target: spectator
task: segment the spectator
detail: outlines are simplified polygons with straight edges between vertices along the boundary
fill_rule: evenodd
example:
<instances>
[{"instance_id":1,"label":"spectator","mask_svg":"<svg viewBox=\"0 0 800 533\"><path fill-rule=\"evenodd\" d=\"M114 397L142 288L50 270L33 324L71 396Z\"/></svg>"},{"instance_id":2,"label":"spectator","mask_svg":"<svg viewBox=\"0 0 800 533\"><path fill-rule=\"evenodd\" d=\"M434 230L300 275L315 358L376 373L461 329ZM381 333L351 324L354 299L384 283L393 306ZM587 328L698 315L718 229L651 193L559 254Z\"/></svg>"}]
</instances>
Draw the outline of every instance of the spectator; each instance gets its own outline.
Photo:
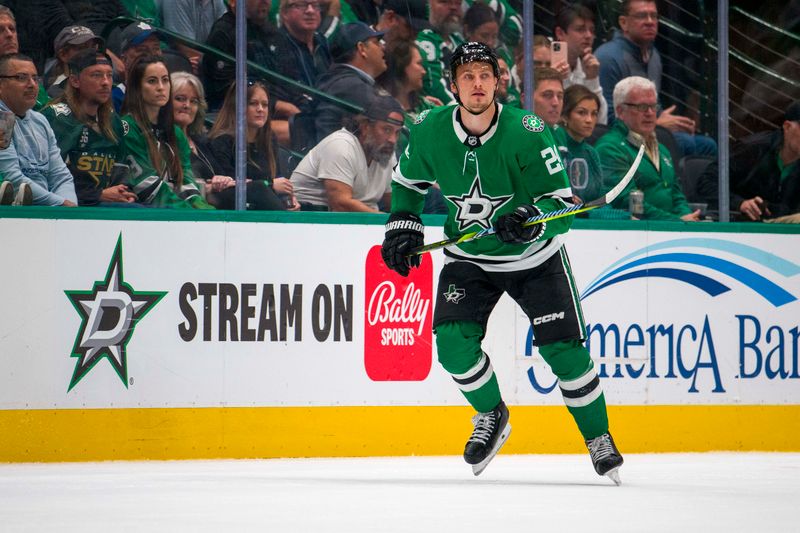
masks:
<instances>
[{"instance_id":1,"label":"spectator","mask_svg":"<svg viewBox=\"0 0 800 533\"><path fill-rule=\"evenodd\" d=\"M512 82L509 65L504 58L498 56L499 75L500 73L496 97L497 101L502 104L517 108L521 108L522 104L520 96L514 83Z\"/></svg>"},{"instance_id":2,"label":"spectator","mask_svg":"<svg viewBox=\"0 0 800 533\"><path fill-rule=\"evenodd\" d=\"M800 127L800 101L795 101L786 109L781 127L775 130L757 133L744 138L731 149L729 177L730 181L730 210L739 212L742 220L755 221L800 223ZM714 210L718 207L718 165L715 161L709 165L698 181L697 191Z\"/></svg>"},{"instance_id":3,"label":"spectator","mask_svg":"<svg viewBox=\"0 0 800 533\"><path fill-rule=\"evenodd\" d=\"M104 53L89 49L80 52L71 58L68 67L69 76L63 94L45 107L42 113L48 120L58 140L61 156L73 177L79 205L108 207L133 205L137 199L126 183L118 182L118 177L126 177L124 137L121 119L113 110L111 102L111 92L113 72L111 59Z\"/></svg>"},{"instance_id":4,"label":"spectator","mask_svg":"<svg viewBox=\"0 0 800 533\"><path fill-rule=\"evenodd\" d=\"M63 94L65 83L69 75L67 67L70 60L77 54L86 49L97 50L104 45L104 40L93 33L89 28L82 26L67 26L57 36L54 44L55 52L55 57L48 60L45 65L43 85L52 99Z\"/></svg>"},{"instance_id":5,"label":"spectator","mask_svg":"<svg viewBox=\"0 0 800 533\"><path fill-rule=\"evenodd\" d=\"M700 216L700 209L692 212L688 206L675 173L675 167L669 152L664 145L659 144L655 134L658 99L655 83L645 78L633 76L620 81L614 89L613 102L616 119L609 131L598 140L595 147L602 163L606 191L618 183L631 166L641 145L645 144L645 154L634 177L634 182L612 203L615 208L627 208L629 192L636 187L644 193L644 219L698 221Z\"/></svg>"},{"instance_id":6,"label":"spectator","mask_svg":"<svg viewBox=\"0 0 800 533\"><path fill-rule=\"evenodd\" d=\"M15 196L14 185L9 181L5 181L0 172L0 205L30 205L32 202L32 193L30 185L24 182L19 184ZM6 150L10 145L12 141L14 126L16 119L15 115L9 111L2 111L0 114L0 150Z\"/></svg>"},{"instance_id":7,"label":"spectator","mask_svg":"<svg viewBox=\"0 0 800 533\"><path fill-rule=\"evenodd\" d=\"M535 85L533 98L534 112L542 118L551 129L557 127L560 120L563 107L564 89L561 75L555 70L551 68L544 67L535 69L534 76Z\"/></svg>"},{"instance_id":8,"label":"spectator","mask_svg":"<svg viewBox=\"0 0 800 533\"><path fill-rule=\"evenodd\" d=\"M327 71L332 62L331 56L326 39L318 30L321 20L321 8L318 0L280 0L281 29L269 39L268 46L271 51L264 66L278 73L311 87L315 86L320 76ZM286 119L300 112L301 108L306 110L311 98L301 90L271 84L271 93L275 103L275 119ZM288 140L288 125L285 131L276 131L279 141L285 145Z\"/></svg>"},{"instance_id":9,"label":"spectator","mask_svg":"<svg viewBox=\"0 0 800 533\"><path fill-rule=\"evenodd\" d=\"M556 17L554 32L556 40L567 42L568 61L566 66L568 74L564 81L565 89L573 85L582 85L588 88L598 96L600 105L597 122L601 124L607 124L608 118L608 106L603 94L603 89L599 81L600 63L592 53L592 48L595 38L595 29L594 14L591 9L579 4L572 4L560 10ZM558 70L562 65L551 65Z\"/></svg>"},{"instance_id":10,"label":"spectator","mask_svg":"<svg viewBox=\"0 0 800 533\"><path fill-rule=\"evenodd\" d=\"M160 34L149 24L142 22L127 25L121 33L121 53L120 57L125 67L119 74L123 80L112 88L112 98L115 111L120 112L125 98L127 73L132 65L141 57L146 55L153 56L160 55L161 49Z\"/></svg>"},{"instance_id":11,"label":"spectator","mask_svg":"<svg viewBox=\"0 0 800 533\"><path fill-rule=\"evenodd\" d=\"M247 50L248 60L267 67L268 56L272 55L267 46L268 41L276 30L268 20L269 10L269 0L244 0L247 23ZM215 110L219 108L228 88L235 78L235 64L210 55L206 55L202 57L203 70L205 77L208 101L210 108ZM236 52L236 0L228 0L228 9L211 27L206 44L235 58Z\"/></svg>"},{"instance_id":12,"label":"spectator","mask_svg":"<svg viewBox=\"0 0 800 533\"><path fill-rule=\"evenodd\" d=\"M429 27L428 22L427 4L426 0L384 0L383 5L383 11L375 27L376 31L385 32L387 44L399 40L413 40L417 38L418 32Z\"/></svg>"},{"instance_id":13,"label":"spectator","mask_svg":"<svg viewBox=\"0 0 800 533\"><path fill-rule=\"evenodd\" d=\"M163 10L163 27L168 30L200 43L205 43L216 20L223 16L227 11L223 0L171 0L169 7ZM188 58L192 65L194 74L198 74L203 54L198 50L176 42L175 49Z\"/></svg>"},{"instance_id":14,"label":"spectator","mask_svg":"<svg viewBox=\"0 0 800 533\"><path fill-rule=\"evenodd\" d=\"M128 162L131 168L130 182L139 201L147 206L160 207L212 209L203 199L193 177L190 159L190 149L186 137L175 123L171 98L171 84L168 69L160 56L141 56L130 67L128 73L128 89L123 106L126 149L128 153Z\"/></svg>"},{"instance_id":15,"label":"spectator","mask_svg":"<svg viewBox=\"0 0 800 533\"><path fill-rule=\"evenodd\" d=\"M283 210L289 207L293 210L298 210L300 206L294 200L292 183L287 179L279 176L277 157L278 148L271 131L270 118L269 92L266 84L260 81L248 82L246 121L247 152L246 185L247 208L258 210ZM234 84L229 89L216 121L210 132L210 148L219 166L220 173L231 176L235 174L235 159L236 93ZM235 188L222 184L219 189L213 189L216 205L222 209L235 209Z\"/></svg>"},{"instance_id":16,"label":"spectator","mask_svg":"<svg viewBox=\"0 0 800 533\"><path fill-rule=\"evenodd\" d=\"M390 93L398 102L404 110L404 126L399 133L395 153L399 156L408 144L408 131L421 112L443 104L431 96L420 97L425 72L419 50L413 41L405 40L391 42L387 47L387 71L377 81L378 85ZM429 214L447 214L447 209L437 183L425 195L425 206L422 213Z\"/></svg>"},{"instance_id":17,"label":"spectator","mask_svg":"<svg viewBox=\"0 0 800 533\"><path fill-rule=\"evenodd\" d=\"M551 42L550 38L540 35L535 35L533 41L533 63L534 69L545 67L550 68L551 64L550 60L551 56L550 44ZM522 83L524 77L525 67L521 46L515 56L515 63L512 69L512 78L517 84L520 94L523 90ZM566 77L566 74L561 76L562 80Z\"/></svg>"},{"instance_id":18,"label":"spectator","mask_svg":"<svg viewBox=\"0 0 800 533\"><path fill-rule=\"evenodd\" d=\"M492 9L499 26L499 33L503 45L513 48L517 46L520 42L522 34L522 19L508 0L496 0L486 4ZM464 0L468 10L479 3L483 3L483 0ZM490 46L495 47L498 45L491 45Z\"/></svg>"},{"instance_id":19,"label":"spectator","mask_svg":"<svg viewBox=\"0 0 800 533\"><path fill-rule=\"evenodd\" d=\"M16 20L13 11L5 6L0 5L0 56L8 54L14 54L19 53L19 46ZM40 81L37 96L36 103L33 109L38 110L46 104L49 98L42 83Z\"/></svg>"},{"instance_id":20,"label":"spectator","mask_svg":"<svg viewBox=\"0 0 800 533\"><path fill-rule=\"evenodd\" d=\"M190 158L194 178L199 183L202 179L206 187L206 192L235 186L235 180L229 176L217 175L218 164L211 153L206 135L205 118L207 107L203 85L195 75L187 72L175 72L170 75L172 87L172 99L175 124L181 129L187 139L191 153ZM209 203L214 204L209 198Z\"/></svg>"},{"instance_id":21,"label":"spectator","mask_svg":"<svg viewBox=\"0 0 800 533\"><path fill-rule=\"evenodd\" d=\"M333 49L335 62L328 71L319 78L317 88L321 91L364 108L369 102L370 98L374 92L375 78L385 72L387 67L384 46L382 39L384 34L373 30L361 21L342 25L334 41ZM314 144L331 133L341 128L345 119L351 117L352 113L335 104L320 100L317 104L314 112L316 136Z\"/></svg>"},{"instance_id":22,"label":"spectator","mask_svg":"<svg viewBox=\"0 0 800 533\"><path fill-rule=\"evenodd\" d=\"M14 113L16 120L11 145L4 150L0 150L0 175L19 189L24 182L31 186L33 203L37 205L64 206L76 206L77 202L73 178L63 161L52 129L44 116L33 110L38 92L38 74L32 59L19 53L0 56L0 110Z\"/></svg>"},{"instance_id":23,"label":"spectator","mask_svg":"<svg viewBox=\"0 0 800 533\"><path fill-rule=\"evenodd\" d=\"M605 43L598 48L595 55L600 62L600 81L606 101L611 100L616 84L622 79L633 76L639 76L652 80L658 94L661 90L662 66L660 55L654 44L658 31L658 13L655 0L623 0L619 20L620 30L616 31L612 40ZM661 112L657 119L657 125L664 127L671 131L683 155L716 155L717 147L714 140L701 135L695 135L695 123L693 119L675 114L676 105L672 105ZM608 115L609 124L613 121L615 110L609 108Z\"/></svg>"},{"instance_id":24,"label":"spectator","mask_svg":"<svg viewBox=\"0 0 800 533\"><path fill-rule=\"evenodd\" d=\"M423 89L423 96L433 96L447 105L456 102L450 90L448 77L445 73L449 70L449 59L456 47L465 41L459 32L462 28L463 14L461 0L429 0L429 22L431 27L418 32L417 43L421 51L426 72Z\"/></svg>"},{"instance_id":25,"label":"spectator","mask_svg":"<svg viewBox=\"0 0 800 533\"><path fill-rule=\"evenodd\" d=\"M391 195L391 173L396 161L394 152L398 134L403 124L403 111L395 99L388 95L376 96L364 114L356 116L349 128L343 128L326 137L301 160L291 177L301 209L312 211L350 211L379 212L379 201L388 209Z\"/></svg>"}]
</instances>

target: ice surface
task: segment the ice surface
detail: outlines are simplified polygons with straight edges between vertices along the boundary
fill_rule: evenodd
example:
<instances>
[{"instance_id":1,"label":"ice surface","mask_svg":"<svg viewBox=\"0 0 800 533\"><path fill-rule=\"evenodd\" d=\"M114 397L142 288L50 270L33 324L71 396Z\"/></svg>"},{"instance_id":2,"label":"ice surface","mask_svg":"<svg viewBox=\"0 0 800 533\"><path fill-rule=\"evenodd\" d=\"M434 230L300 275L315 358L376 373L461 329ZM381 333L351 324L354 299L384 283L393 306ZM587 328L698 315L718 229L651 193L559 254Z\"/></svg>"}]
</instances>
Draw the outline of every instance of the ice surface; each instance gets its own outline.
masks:
<instances>
[{"instance_id":1,"label":"ice surface","mask_svg":"<svg viewBox=\"0 0 800 533\"><path fill-rule=\"evenodd\" d=\"M799 532L797 507L800 502L800 453L709 453L705 454L627 454L621 473L623 485L616 488L609 479L596 476L587 455L499 455L477 479L460 457L430 457L83 463L59 464L0 464L0 531L120 532L133 531L405 532L618 532Z\"/></svg>"}]
</instances>

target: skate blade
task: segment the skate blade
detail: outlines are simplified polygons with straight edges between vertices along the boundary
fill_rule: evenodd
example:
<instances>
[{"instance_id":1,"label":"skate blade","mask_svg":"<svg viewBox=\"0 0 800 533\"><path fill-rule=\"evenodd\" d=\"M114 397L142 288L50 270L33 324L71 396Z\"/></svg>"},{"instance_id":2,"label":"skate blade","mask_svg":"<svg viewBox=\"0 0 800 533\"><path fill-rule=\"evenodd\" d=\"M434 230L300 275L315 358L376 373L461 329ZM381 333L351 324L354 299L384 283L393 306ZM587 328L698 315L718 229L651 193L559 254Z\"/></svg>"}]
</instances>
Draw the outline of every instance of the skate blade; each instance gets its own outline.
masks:
<instances>
[{"instance_id":1,"label":"skate blade","mask_svg":"<svg viewBox=\"0 0 800 533\"><path fill-rule=\"evenodd\" d=\"M496 455L509 437L511 430L510 424L507 424L490 453L484 460L479 463L472 465L473 473L476 476L480 475L485 469L489 463Z\"/></svg>"},{"instance_id":2,"label":"skate blade","mask_svg":"<svg viewBox=\"0 0 800 533\"><path fill-rule=\"evenodd\" d=\"M622 483L619 474L618 469L619 471L619 467L617 467L612 469L605 474L607 476L614 482L616 486L620 486Z\"/></svg>"}]
</instances>

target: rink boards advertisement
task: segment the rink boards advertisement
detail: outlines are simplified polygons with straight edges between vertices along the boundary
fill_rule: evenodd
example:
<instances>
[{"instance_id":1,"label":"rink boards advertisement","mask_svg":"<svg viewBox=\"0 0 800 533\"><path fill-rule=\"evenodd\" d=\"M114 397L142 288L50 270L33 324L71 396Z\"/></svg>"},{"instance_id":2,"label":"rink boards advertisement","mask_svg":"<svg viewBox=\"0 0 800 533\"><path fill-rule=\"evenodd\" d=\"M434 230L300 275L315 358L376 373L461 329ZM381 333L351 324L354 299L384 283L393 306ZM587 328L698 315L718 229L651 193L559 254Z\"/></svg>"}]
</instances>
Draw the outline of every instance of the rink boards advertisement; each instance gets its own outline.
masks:
<instances>
[{"instance_id":1,"label":"rink boards advertisement","mask_svg":"<svg viewBox=\"0 0 800 533\"><path fill-rule=\"evenodd\" d=\"M28 412L260 408L407 408L436 406L462 409L466 404L449 376L439 367L431 326L437 292L457 301L462 295L458 286L438 287L436 281L444 260L441 251L424 255L421 267L404 279L388 270L380 259L381 224L245 223L241 222L17 219L0 219L2 249L15 251L14 262L4 261L0 269L5 279L0 317L0 411ZM796 406L800 403L800 301L800 248L794 234L675 231L637 231L630 224L622 229L573 229L565 239L587 326L587 346L599 371L609 406L640 408L666 406ZM529 319L505 296L491 317L484 343L508 405L559 407L564 405L555 379L537 353ZM429 225L425 241L443 239L441 226ZM559 320L558 313L534 320Z\"/></svg>"}]
</instances>

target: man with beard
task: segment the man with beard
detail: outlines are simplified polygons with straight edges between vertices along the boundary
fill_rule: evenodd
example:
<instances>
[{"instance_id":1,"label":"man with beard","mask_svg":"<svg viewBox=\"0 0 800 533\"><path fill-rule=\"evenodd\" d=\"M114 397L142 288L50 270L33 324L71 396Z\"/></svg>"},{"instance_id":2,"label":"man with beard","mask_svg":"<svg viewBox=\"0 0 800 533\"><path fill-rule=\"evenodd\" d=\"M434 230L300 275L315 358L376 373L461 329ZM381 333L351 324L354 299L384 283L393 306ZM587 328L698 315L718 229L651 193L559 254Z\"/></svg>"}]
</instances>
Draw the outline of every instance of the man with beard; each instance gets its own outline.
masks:
<instances>
[{"instance_id":1,"label":"man with beard","mask_svg":"<svg viewBox=\"0 0 800 533\"><path fill-rule=\"evenodd\" d=\"M524 225L529 218L572 205L570 185L549 130L542 119L530 112L495 103L499 74L497 55L483 43L469 42L457 47L450 62L451 86L459 105L438 107L420 115L411 130L410 141L394 172L392 206L381 254L388 267L405 277L421 262L421 255L409 255L423 244L424 228L420 215L427 191L437 182L450 207L444 230L447 239L493 227L497 234L444 249L445 263L440 273L433 322L439 361L477 413L473 418L474 431L465 446L464 457L476 476L482 472L510 435L509 414L488 354L481 347L491 312L504 292L517 302L529 318L538 351L556 376L564 401L586 443L596 472L619 482L617 471L623 461L610 435L604 396L597 371L583 342L587 338L582 311L564 242L572 217L551 220L543 224Z\"/></svg>"},{"instance_id":2,"label":"man with beard","mask_svg":"<svg viewBox=\"0 0 800 533\"><path fill-rule=\"evenodd\" d=\"M113 74L111 60L106 54L95 50L84 50L69 60L68 66L69 74L62 96L52 101L42 112L50 123L58 141L62 157L73 176L79 206L129 206L136 201L136 196L125 183L115 183L115 168L122 176L127 167L121 164L125 158L122 121L113 110L111 99L112 78Z\"/></svg>"},{"instance_id":3,"label":"man with beard","mask_svg":"<svg viewBox=\"0 0 800 533\"><path fill-rule=\"evenodd\" d=\"M399 103L385 91L379 90L363 114L355 116L349 128L343 128L327 136L301 160L291 177L295 195L303 210L316 211L379 212L379 203L388 208L391 200L391 173L396 160L394 153L399 131L403 125L403 110Z\"/></svg>"},{"instance_id":4,"label":"man with beard","mask_svg":"<svg viewBox=\"0 0 800 533\"><path fill-rule=\"evenodd\" d=\"M446 75L446 66L449 62L450 57L457 46L465 41L459 32L462 26L463 14L461 0L430 0L429 7L429 21L431 28L420 31L417 37L417 44L421 51L426 73L423 84L422 96L433 96L445 104L455 103L454 97L449 87L449 81Z\"/></svg>"}]
</instances>

